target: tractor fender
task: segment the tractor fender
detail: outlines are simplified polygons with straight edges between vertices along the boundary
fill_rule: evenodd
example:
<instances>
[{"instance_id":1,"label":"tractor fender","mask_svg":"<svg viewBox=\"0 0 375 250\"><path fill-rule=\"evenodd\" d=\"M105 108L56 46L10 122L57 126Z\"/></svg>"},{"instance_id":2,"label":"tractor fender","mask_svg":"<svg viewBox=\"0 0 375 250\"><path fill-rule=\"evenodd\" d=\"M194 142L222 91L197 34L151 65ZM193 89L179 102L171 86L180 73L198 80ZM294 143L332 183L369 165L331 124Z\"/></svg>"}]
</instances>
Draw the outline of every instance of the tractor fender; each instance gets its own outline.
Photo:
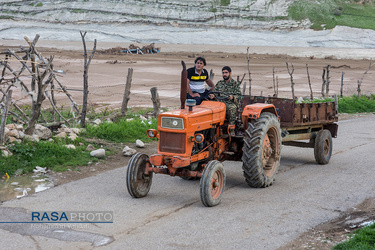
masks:
<instances>
[{"instance_id":1,"label":"tractor fender","mask_svg":"<svg viewBox=\"0 0 375 250\"><path fill-rule=\"evenodd\" d=\"M243 110L241 117L245 130L247 129L249 120L255 120L259 118L260 114L264 112L268 112L276 115L277 116L280 122L280 117L279 117L276 109L274 105L272 104L259 103L255 103L255 104L246 105Z\"/></svg>"}]
</instances>

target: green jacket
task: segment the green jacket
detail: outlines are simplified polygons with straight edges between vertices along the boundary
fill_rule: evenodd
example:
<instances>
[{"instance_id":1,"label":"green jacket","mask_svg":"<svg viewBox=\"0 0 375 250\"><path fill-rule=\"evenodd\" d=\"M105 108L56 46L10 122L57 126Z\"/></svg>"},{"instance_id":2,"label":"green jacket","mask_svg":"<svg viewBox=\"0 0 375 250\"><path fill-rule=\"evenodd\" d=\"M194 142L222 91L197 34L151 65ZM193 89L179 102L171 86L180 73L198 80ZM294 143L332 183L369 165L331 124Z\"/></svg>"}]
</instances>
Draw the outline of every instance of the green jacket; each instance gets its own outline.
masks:
<instances>
[{"instance_id":1,"label":"green jacket","mask_svg":"<svg viewBox=\"0 0 375 250\"><path fill-rule=\"evenodd\" d=\"M217 91L222 92L228 95L228 96L231 95L233 96L233 100L224 100L221 102L228 103L233 103L238 107L239 107L242 97L242 95L240 89L240 84L232 78L231 78L229 82L227 83L223 80L218 81L216 85L215 86L213 91Z\"/></svg>"}]
</instances>

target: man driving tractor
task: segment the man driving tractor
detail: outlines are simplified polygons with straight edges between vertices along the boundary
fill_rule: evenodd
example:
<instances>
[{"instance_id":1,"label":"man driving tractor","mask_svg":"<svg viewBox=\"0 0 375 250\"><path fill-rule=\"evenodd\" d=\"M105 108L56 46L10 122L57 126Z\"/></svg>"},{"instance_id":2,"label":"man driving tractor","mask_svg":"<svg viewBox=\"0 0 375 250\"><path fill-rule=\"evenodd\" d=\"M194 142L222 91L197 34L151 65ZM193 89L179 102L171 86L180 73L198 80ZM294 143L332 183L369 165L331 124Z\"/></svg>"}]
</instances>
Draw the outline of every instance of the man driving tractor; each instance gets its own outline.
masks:
<instances>
[{"instance_id":1,"label":"man driving tractor","mask_svg":"<svg viewBox=\"0 0 375 250\"><path fill-rule=\"evenodd\" d=\"M229 124L228 128L231 136L235 136L235 130L234 132L235 127L236 113L239 106L241 102L242 95L241 94L239 83L231 77L232 74L230 66L224 66L222 69L223 80L218 81L214 88L213 93L211 93L207 96L211 99L215 99L216 95L215 92L220 92L221 97L225 96L225 99L220 98L219 102L220 101L226 103L226 114Z\"/></svg>"}]
</instances>

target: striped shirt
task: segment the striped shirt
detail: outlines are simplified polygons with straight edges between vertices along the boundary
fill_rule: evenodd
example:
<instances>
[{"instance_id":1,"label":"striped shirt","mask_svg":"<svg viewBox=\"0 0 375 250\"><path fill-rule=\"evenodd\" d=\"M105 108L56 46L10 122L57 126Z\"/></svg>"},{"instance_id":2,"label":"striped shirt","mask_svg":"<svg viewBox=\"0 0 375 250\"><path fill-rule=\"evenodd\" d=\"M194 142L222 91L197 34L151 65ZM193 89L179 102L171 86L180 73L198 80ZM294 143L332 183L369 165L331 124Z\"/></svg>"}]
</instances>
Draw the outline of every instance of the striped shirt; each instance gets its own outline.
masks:
<instances>
[{"instance_id":1,"label":"striped shirt","mask_svg":"<svg viewBox=\"0 0 375 250\"><path fill-rule=\"evenodd\" d=\"M194 67L187 69L187 78L189 79L189 83L191 91L193 92L200 93L204 93L205 89L205 84L204 86L205 81L209 79L208 72L206 69L203 69L201 74L199 75Z\"/></svg>"}]
</instances>

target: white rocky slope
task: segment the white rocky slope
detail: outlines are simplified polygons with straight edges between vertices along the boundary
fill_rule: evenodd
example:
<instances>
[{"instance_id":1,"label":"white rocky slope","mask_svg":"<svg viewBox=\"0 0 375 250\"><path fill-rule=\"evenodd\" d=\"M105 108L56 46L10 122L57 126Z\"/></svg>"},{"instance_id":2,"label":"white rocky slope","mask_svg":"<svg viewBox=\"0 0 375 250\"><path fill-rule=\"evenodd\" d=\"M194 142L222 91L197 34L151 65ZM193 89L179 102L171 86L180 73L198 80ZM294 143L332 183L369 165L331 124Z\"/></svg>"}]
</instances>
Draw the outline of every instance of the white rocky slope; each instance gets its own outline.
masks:
<instances>
[{"instance_id":1,"label":"white rocky slope","mask_svg":"<svg viewBox=\"0 0 375 250\"><path fill-rule=\"evenodd\" d=\"M300 22L286 19L288 6L296 0L232 0L228 1L216 0L205 1L201 0L180 1L172 0L107 0L57 1L48 0L28 1L19 1L0 0L0 38L7 40L11 39L22 40L24 36L34 37L37 33L41 35L41 40L80 41L81 37L78 31L87 31L87 40L96 39L101 42L142 43L207 44L224 45L261 46L314 47L341 48L354 48L371 49L375 48L375 31L356 29L345 27L337 27L332 30L314 31L307 28L310 24L307 20ZM224 6L223 2L229 2L229 6Z\"/></svg>"},{"instance_id":2,"label":"white rocky slope","mask_svg":"<svg viewBox=\"0 0 375 250\"><path fill-rule=\"evenodd\" d=\"M83 23L115 23L119 24L134 23L142 23L162 25L209 27L215 27L257 29L286 29L302 27L306 25L299 22L288 20L273 20L272 17L288 17L287 8L295 0L234 0L228 1L229 5L225 6L217 0L210 1L196 0L191 0L186 2L171 0L100 0L78 1L53 1L49 0L33 1L8 1L0 0L1 5L0 9L2 17L10 17L14 20L21 20L38 21L52 23L74 23L78 22Z\"/></svg>"}]
</instances>

